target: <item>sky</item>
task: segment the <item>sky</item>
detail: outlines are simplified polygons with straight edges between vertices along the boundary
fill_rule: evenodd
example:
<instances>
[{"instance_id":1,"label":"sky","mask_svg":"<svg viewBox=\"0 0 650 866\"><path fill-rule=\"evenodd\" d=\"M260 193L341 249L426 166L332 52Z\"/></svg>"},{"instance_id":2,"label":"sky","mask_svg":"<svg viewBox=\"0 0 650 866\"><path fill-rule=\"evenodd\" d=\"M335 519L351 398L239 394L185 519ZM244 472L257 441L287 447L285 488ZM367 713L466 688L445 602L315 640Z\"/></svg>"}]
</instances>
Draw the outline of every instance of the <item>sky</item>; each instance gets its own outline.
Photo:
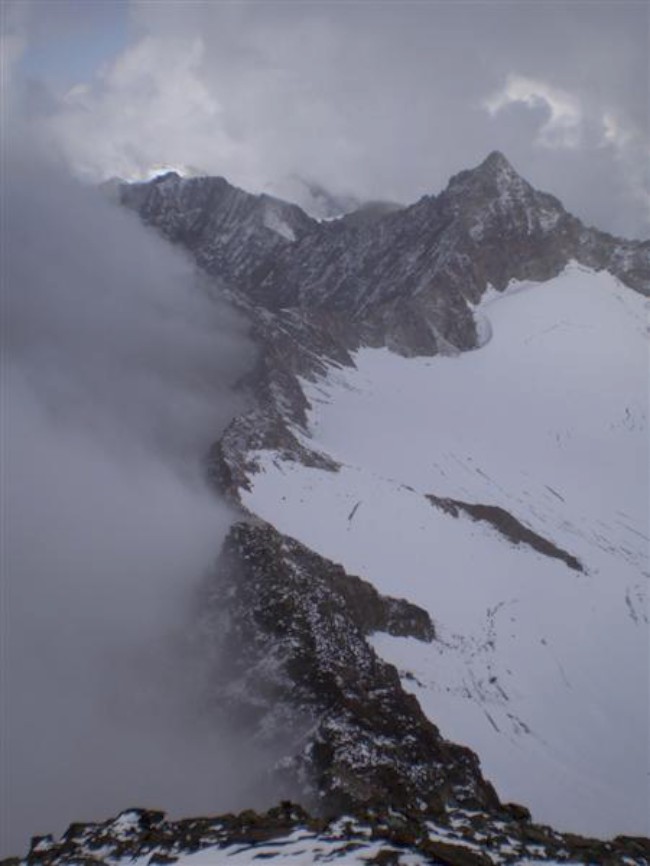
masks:
<instances>
[{"instance_id":1,"label":"sky","mask_svg":"<svg viewBox=\"0 0 650 866\"><path fill-rule=\"evenodd\" d=\"M630 238L650 235L649 60L649 3L626 0L552 0L422 2L365 0L226 2L158 0L6 0L3 6L4 82L14 98L5 100L5 114L18 103L51 149L60 153L77 176L94 181L113 176L142 178L169 167L192 173L222 175L248 190L295 196L296 177L318 182L335 193L408 202L443 189L451 174L478 163L494 148L503 151L517 169L536 186L556 194L570 210L590 224Z\"/></svg>"}]
</instances>

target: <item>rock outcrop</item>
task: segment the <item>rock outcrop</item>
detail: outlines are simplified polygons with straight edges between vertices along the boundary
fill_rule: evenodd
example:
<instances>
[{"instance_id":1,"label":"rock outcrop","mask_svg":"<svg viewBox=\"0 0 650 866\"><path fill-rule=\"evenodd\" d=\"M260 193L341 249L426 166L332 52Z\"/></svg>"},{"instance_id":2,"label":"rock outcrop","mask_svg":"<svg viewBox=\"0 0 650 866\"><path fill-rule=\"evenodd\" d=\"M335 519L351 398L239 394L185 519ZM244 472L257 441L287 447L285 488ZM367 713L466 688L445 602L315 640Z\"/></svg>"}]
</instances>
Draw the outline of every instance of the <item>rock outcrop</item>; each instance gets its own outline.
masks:
<instances>
[{"instance_id":1,"label":"rock outcrop","mask_svg":"<svg viewBox=\"0 0 650 866\"><path fill-rule=\"evenodd\" d=\"M284 738L293 730L281 773L301 790L301 800L322 813L332 814L370 804L407 808L416 803L433 812L453 803L482 809L498 806L497 795L481 774L477 757L468 749L446 742L422 712L415 698L403 690L396 669L378 658L365 637L376 630L431 641L436 633L427 613L407 601L382 597L372 586L263 523L236 523L227 539L213 579L205 590L203 631L219 639L218 657L226 662L215 678L220 705L255 737Z\"/></svg>"},{"instance_id":2,"label":"rock outcrop","mask_svg":"<svg viewBox=\"0 0 650 866\"><path fill-rule=\"evenodd\" d=\"M563 561L570 569L580 572L584 571L583 567L577 558L551 541L523 524L508 511L499 506L470 503L450 498L438 497L430 493L426 498L432 505L457 518L462 513L466 514L475 521L483 521L490 525L498 532L514 544L524 544L546 556Z\"/></svg>"},{"instance_id":3,"label":"rock outcrop","mask_svg":"<svg viewBox=\"0 0 650 866\"><path fill-rule=\"evenodd\" d=\"M235 862L241 864L264 862L278 863L337 862L391 866L498 866L523 866L527 864L613 866L650 866L650 843L644 839L621 836L610 842L553 832L549 827L532 824L523 810L506 806L498 814L454 809L435 819L417 813L368 808L332 821L312 817L299 806L287 801L265 813L249 812L173 821L160 812L132 808L102 823L72 824L58 841L51 836L34 837L26 859L12 858L2 861L1 866L63 866L67 864L98 866L133 863L172 864L200 851L201 861L217 865Z\"/></svg>"}]
</instances>

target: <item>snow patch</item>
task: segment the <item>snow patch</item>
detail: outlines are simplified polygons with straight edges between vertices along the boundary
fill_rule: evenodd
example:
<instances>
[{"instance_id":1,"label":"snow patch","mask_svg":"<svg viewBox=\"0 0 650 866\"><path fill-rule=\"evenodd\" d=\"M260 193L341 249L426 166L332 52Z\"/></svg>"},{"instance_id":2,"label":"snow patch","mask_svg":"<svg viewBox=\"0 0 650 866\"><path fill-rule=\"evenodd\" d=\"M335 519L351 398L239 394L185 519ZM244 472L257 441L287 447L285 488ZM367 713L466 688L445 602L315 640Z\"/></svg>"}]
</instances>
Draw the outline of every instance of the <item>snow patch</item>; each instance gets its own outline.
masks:
<instances>
[{"instance_id":1,"label":"snow patch","mask_svg":"<svg viewBox=\"0 0 650 866\"><path fill-rule=\"evenodd\" d=\"M268 207L264 214L264 223L265 227L275 232L292 243L297 239L293 230L273 207Z\"/></svg>"}]
</instances>

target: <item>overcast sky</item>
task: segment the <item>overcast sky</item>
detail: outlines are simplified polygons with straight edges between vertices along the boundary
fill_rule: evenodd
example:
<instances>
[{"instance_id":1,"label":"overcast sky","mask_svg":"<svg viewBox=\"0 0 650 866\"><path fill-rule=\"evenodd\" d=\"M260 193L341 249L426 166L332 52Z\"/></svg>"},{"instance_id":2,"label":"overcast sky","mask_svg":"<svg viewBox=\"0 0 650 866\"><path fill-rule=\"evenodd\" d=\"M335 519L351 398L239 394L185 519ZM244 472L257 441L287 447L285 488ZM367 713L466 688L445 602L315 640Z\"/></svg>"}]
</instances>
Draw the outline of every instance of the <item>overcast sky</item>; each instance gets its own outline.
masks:
<instances>
[{"instance_id":1,"label":"overcast sky","mask_svg":"<svg viewBox=\"0 0 650 866\"><path fill-rule=\"evenodd\" d=\"M648 137L649 3L624 1L550 2L479 0L475 2L378 2L374 0L315 2L201 2L166 0L20 0L4 4L5 63L10 63L13 86L28 82L28 109L40 118L42 136L63 150L77 172L90 177L143 176L162 164L225 176L248 189L288 191L287 179L294 173L318 181L337 192L409 201L442 188L452 173L477 163L492 149L502 149L519 171L537 186L558 194L569 208L589 222L622 234L648 236Z\"/></svg>"}]
</instances>

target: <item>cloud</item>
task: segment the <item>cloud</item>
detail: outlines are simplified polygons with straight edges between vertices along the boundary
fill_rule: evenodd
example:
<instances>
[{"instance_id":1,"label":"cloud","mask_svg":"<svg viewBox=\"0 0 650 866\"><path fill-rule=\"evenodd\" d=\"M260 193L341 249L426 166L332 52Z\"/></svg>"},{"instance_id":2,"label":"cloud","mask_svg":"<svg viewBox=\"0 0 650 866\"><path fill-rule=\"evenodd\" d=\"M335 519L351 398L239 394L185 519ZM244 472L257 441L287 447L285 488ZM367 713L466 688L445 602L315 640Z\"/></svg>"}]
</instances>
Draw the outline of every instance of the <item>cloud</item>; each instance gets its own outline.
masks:
<instances>
[{"instance_id":1,"label":"cloud","mask_svg":"<svg viewBox=\"0 0 650 866\"><path fill-rule=\"evenodd\" d=\"M0 836L6 854L24 851L31 834L62 831L71 820L99 820L134 803L184 814L248 805L258 796L247 788L269 760L205 713L209 672L187 643L194 595L214 562L233 515L205 484L200 464L206 450L241 405L231 387L253 362L245 325L231 309L213 299L188 260L127 212L67 176L59 163L50 163L30 140L30 128L15 124L3 140L2 375L1 387L2 535L2 729Z\"/></svg>"},{"instance_id":2,"label":"cloud","mask_svg":"<svg viewBox=\"0 0 650 866\"><path fill-rule=\"evenodd\" d=\"M533 109L544 108L544 116L535 140L540 146L551 148L578 148L581 142L581 129L583 121L583 113L579 100L567 91L554 88L541 81L537 81L511 73L507 79L504 87L484 100L482 105L493 118L509 106L518 104Z\"/></svg>"},{"instance_id":3,"label":"cloud","mask_svg":"<svg viewBox=\"0 0 650 866\"><path fill-rule=\"evenodd\" d=\"M182 38L146 36L126 49L115 61L103 71L95 85L78 84L63 96L59 112L48 122L49 129L78 175L101 181L110 173L130 180L148 176L154 163L162 160L183 168L198 163L231 159L235 144L224 130L221 105L200 77L199 71L205 49L201 37Z\"/></svg>"},{"instance_id":4,"label":"cloud","mask_svg":"<svg viewBox=\"0 0 650 866\"><path fill-rule=\"evenodd\" d=\"M591 5L563 3L540 7L530 3L449 4L237 3L131 2L128 38L111 60L98 63L95 75L78 80L64 92L54 93L57 107L40 125L40 136L62 150L76 170L88 176L143 176L162 164L195 172L220 174L249 190L291 194L293 175L315 180L336 193L409 202L442 188L451 174L479 162L492 148L502 149L531 182L558 195L572 211L587 221L624 234L644 234L648 226L644 204L638 192L638 174L648 160L647 9L633 2ZM621 133L638 144L621 146Z\"/></svg>"},{"instance_id":5,"label":"cloud","mask_svg":"<svg viewBox=\"0 0 650 866\"><path fill-rule=\"evenodd\" d=\"M638 224L641 235L650 222L650 145L643 129L635 128L633 121L618 107L587 93L581 97L570 91L554 87L542 80L535 80L510 73L501 87L483 100L482 105L491 118L500 123L511 112L519 108L528 113L535 128L533 142L537 147L553 151L573 151L579 159L601 167L599 186L602 193L602 218L595 221L599 226L616 230L616 225L611 223L603 213L608 205L610 211L625 207L638 212ZM580 171L574 160L572 169ZM576 182L567 179L568 187Z\"/></svg>"},{"instance_id":6,"label":"cloud","mask_svg":"<svg viewBox=\"0 0 650 866\"><path fill-rule=\"evenodd\" d=\"M0 106L6 106L13 93L13 80L16 66L24 53L27 42L23 25L23 12L21 7L14 3L4 3L0 9Z\"/></svg>"},{"instance_id":7,"label":"cloud","mask_svg":"<svg viewBox=\"0 0 650 866\"><path fill-rule=\"evenodd\" d=\"M201 701L202 673L178 654L178 625L201 573L209 566L232 516L203 485L197 460L237 408L230 387L251 360L242 323L226 308L207 301L187 260L126 214L67 177L67 169L84 178L144 175L161 164L222 175L250 189L285 189L293 174L316 179L336 192L409 201L442 188L452 173L480 161L492 148L502 149L534 184L555 193L584 220L625 235L648 233L648 7L637 3L566 4L158 3L70 2L2 3L4 209L2 422L4 475L5 680L10 700L4 702L6 766L3 840L13 854L30 833L54 830L71 819L100 817L135 800L183 811L218 810L222 786L249 781L251 765L234 739L212 733L194 710Z\"/></svg>"}]
</instances>

